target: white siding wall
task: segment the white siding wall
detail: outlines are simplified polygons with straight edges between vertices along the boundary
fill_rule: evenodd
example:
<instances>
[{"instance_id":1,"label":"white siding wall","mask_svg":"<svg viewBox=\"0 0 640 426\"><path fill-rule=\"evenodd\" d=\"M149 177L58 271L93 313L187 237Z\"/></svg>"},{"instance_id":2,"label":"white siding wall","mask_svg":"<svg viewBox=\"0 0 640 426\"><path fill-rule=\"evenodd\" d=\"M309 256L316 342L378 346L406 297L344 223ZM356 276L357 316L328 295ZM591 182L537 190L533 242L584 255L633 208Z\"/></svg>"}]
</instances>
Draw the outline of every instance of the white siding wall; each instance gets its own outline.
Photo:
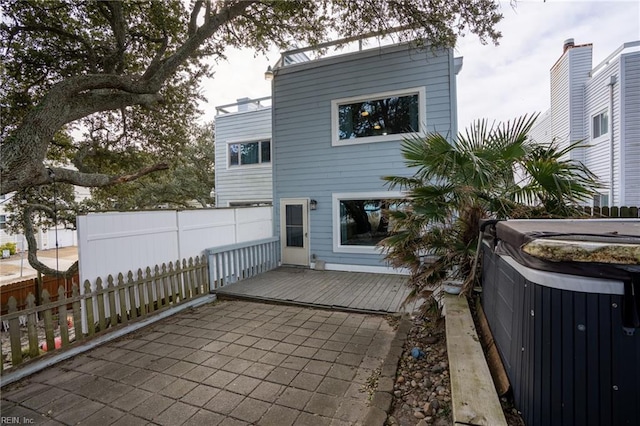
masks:
<instances>
[{"instance_id":1,"label":"white siding wall","mask_svg":"<svg viewBox=\"0 0 640 426\"><path fill-rule=\"evenodd\" d=\"M574 142L586 139L589 133L583 124L582 119L585 113L585 105L584 92L585 84L589 79L589 75L592 68L592 45L572 48L567 52L570 57L570 64L569 68L570 74L570 132L569 141ZM578 161L584 161L584 149L576 149L571 154L571 158Z\"/></svg>"},{"instance_id":2,"label":"white siding wall","mask_svg":"<svg viewBox=\"0 0 640 426\"><path fill-rule=\"evenodd\" d=\"M185 211L158 211L136 212L93 213L77 217L79 239L78 245L80 276L81 282L87 279L94 283L98 276L105 280L108 275L126 274L130 269L135 274L138 268L144 269L190 257L200 256L207 248L272 237L272 207L255 207L253 208L221 209L204 209Z\"/></svg>"},{"instance_id":3,"label":"white siding wall","mask_svg":"<svg viewBox=\"0 0 640 426\"><path fill-rule=\"evenodd\" d=\"M558 61L551 70L550 80L551 84L551 104L550 108L551 114L551 131L552 137L562 143L562 146L566 146L570 136L569 116L570 106L570 85L569 62L569 56L565 54Z\"/></svg>"},{"instance_id":4,"label":"white siding wall","mask_svg":"<svg viewBox=\"0 0 640 426\"><path fill-rule=\"evenodd\" d=\"M616 60L595 75L588 83L585 88L585 112L581 121L587 132L588 142L590 147L585 150L584 164L597 175L601 182L607 186L606 192L611 188L610 172L612 159L611 154L611 137L613 137L614 144L613 155L613 174L614 178L613 193L610 197L610 205L619 205L620 199L620 186L619 182L620 170L620 99L619 84L614 85L614 92L613 111L610 110L610 88L608 84L612 75L619 79L619 61ZM602 111L607 111L609 118L609 133L593 140L592 125L592 117Z\"/></svg>"},{"instance_id":5,"label":"white siding wall","mask_svg":"<svg viewBox=\"0 0 640 426\"><path fill-rule=\"evenodd\" d=\"M582 118L584 113L584 84L588 80L592 65L592 46L579 46L568 49L551 69L551 129L552 137L558 140L563 148L570 143L584 139L585 135ZM583 160L583 150L574 150L571 155L571 159Z\"/></svg>"},{"instance_id":6,"label":"white siding wall","mask_svg":"<svg viewBox=\"0 0 640 426\"><path fill-rule=\"evenodd\" d=\"M536 142L541 144L545 144L549 143L552 139L551 126L551 110L547 110L544 114L540 114L535 124L529 133L529 137Z\"/></svg>"},{"instance_id":7,"label":"white siding wall","mask_svg":"<svg viewBox=\"0 0 640 426\"><path fill-rule=\"evenodd\" d=\"M228 207L230 202L257 201L272 201L272 168L271 163L266 164L234 167L228 167L228 154L227 147L230 142L247 142L267 139L271 139L271 108L263 108L263 109L219 115L215 118L215 181L217 201L217 207Z\"/></svg>"},{"instance_id":8,"label":"white siding wall","mask_svg":"<svg viewBox=\"0 0 640 426\"><path fill-rule=\"evenodd\" d=\"M624 190L624 196L621 202L628 206L640 206L640 52L621 55L621 78L620 89L624 94L621 106L621 115L622 119L621 130L621 137L624 142L622 154L622 180L621 185Z\"/></svg>"}]
</instances>

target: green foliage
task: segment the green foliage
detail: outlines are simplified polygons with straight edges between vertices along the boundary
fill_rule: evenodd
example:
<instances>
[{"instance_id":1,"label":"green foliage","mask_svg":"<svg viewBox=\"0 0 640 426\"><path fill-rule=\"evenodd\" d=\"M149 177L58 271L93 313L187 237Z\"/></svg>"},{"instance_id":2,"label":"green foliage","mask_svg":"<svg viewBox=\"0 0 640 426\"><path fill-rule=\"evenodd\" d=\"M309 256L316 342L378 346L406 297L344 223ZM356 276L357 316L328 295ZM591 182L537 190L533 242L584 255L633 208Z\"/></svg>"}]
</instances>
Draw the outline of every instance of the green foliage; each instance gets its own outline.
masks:
<instances>
[{"instance_id":1,"label":"green foliage","mask_svg":"<svg viewBox=\"0 0 640 426\"><path fill-rule=\"evenodd\" d=\"M406 191L409 199L408 208L403 211L388 212L393 219L393 234L381 242L386 254L386 259L395 267L409 268L415 296L427 294L444 280L464 280L467 290L472 284L472 271L478 243L480 219L497 218L569 217L582 215L579 202L590 199L600 186L595 176L581 163L567 159L572 151L585 145L574 143L560 150L554 141L548 145L539 145L527 137L538 115L521 117L507 123L490 125L484 120L476 122L450 142L442 135L430 134L425 137L416 137L403 141L402 150L407 166L415 170L412 177L388 176L383 178L391 188L400 188Z\"/></svg>"},{"instance_id":2,"label":"green foliage","mask_svg":"<svg viewBox=\"0 0 640 426\"><path fill-rule=\"evenodd\" d=\"M9 250L10 254L12 255L16 254L17 250L17 246L16 243L12 242L7 242L7 243L0 245L0 253L5 250Z\"/></svg>"},{"instance_id":3,"label":"green foliage","mask_svg":"<svg viewBox=\"0 0 640 426\"><path fill-rule=\"evenodd\" d=\"M213 205L213 199L209 196L214 186L214 133L213 122L202 126L196 125L189 130L190 134L186 136L186 142L172 152L166 154L164 160L170 160L170 168L167 172L151 174L123 184L93 189L91 200L87 200L83 205L92 210L130 210L161 207L178 208L209 207ZM110 165L111 172L118 173L133 171L124 168L126 163L114 161ZM149 153L148 165L160 159ZM135 164L132 169L146 165L141 162Z\"/></svg>"}]
</instances>

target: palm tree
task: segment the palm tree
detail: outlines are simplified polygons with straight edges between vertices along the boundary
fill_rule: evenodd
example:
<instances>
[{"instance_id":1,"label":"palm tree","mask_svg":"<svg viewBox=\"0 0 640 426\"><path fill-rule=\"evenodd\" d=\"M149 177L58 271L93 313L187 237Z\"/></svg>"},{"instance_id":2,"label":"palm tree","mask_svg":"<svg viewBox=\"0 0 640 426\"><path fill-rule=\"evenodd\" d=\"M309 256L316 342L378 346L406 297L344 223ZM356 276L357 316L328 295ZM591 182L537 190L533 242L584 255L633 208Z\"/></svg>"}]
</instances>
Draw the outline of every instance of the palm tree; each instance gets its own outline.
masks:
<instances>
[{"instance_id":1,"label":"palm tree","mask_svg":"<svg viewBox=\"0 0 640 426\"><path fill-rule=\"evenodd\" d=\"M412 296L425 295L446 279L463 280L466 292L473 286L472 270L478 244L480 220L490 218L575 217L583 214L577 203L590 199L599 187L596 177L581 163L565 159L571 151L582 145L574 143L563 149L558 149L555 143L539 145L527 137L538 115L525 116L509 122L489 125L485 120L477 121L451 144L444 136L435 133L408 139L403 142L402 151L407 166L416 170L412 177L389 176L383 177L391 189L399 188L407 192L408 207L402 211L389 212L392 234L380 243L386 254L386 260L395 267L409 268L411 274Z\"/></svg>"}]
</instances>

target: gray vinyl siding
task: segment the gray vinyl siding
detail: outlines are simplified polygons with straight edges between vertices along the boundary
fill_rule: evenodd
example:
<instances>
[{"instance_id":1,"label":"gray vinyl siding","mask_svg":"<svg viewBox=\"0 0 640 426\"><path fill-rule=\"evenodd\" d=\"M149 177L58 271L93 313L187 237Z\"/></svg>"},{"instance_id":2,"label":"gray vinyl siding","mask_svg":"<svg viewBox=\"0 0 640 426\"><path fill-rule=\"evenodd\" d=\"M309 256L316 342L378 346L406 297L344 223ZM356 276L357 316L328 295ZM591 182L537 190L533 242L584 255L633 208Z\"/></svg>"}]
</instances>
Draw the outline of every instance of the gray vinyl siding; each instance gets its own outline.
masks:
<instances>
[{"instance_id":1,"label":"gray vinyl siding","mask_svg":"<svg viewBox=\"0 0 640 426\"><path fill-rule=\"evenodd\" d=\"M622 185L624 189L624 198L622 202L629 206L640 206L640 86L640 51L628 54L622 55L621 60L622 75L621 84L624 95L621 114L623 118L622 130L623 148L623 167L622 174L623 178Z\"/></svg>"},{"instance_id":2,"label":"gray vinyl siding","mask_svg":"<svg viewBox=\"0 0 640 426\"><path fill-rule=\"evenodd\" d=\"M380 191L387 190L381 178L385 175L410 175L411 171L406 168L400 152L401 141L367 143L332 147L332 127L331 106L332 100L421 87L425 88L426 117L425 130L450 135L457 131L452 124L452 101L453 58L450 51L441 51L437 56L430 50L417 50L406 44L366 51L290 66L277 70L273 85L274 155L274 210L279 218L279 198L308 198L317 200L317 210L310 211L310 253L318 259L334 264L376 266L386 266L381 255L369 254L337 253L333 251L332 194ZM279 220L275 220L276 235L279 235Z\"/></svg>"},{"instance_id":3,"label":"gray vinyl siding","mask_svg":"<svg viewBox=\"0 0 640 426\"><path fill-rule=\"evenodd\" d=\"M227 146L230 142L248 142L267 139L271 138L271 107L257 110L219 115L215 119L215 151L216 176L215 174L217 201L217 207L227 207L230 202L267 201L272 201L272 163L268 164L228 167Z\"/></svg>"},{"instance_id":4,"label":"gray vinyl siding","mask_svg":"<svg viewBox=\"0 0 640 426\"><path fill-rule=\"evenodd\" d=\"M588 133L582 123L585 112L584 88L592 68L592 46L584 46L571 49L568 53L571 55L570 70L570 129L569 138L570 142L583 141L587 137ZM572 159L579 161L584 161L584 149L575 149L571 155Z\"/></svg>"},{"instance_id":5,"label":"gray vinyl siding","mask_svg":"<svg viewBox=\"0 0 640 426\"><path fill-rule=\"evenodd\" d=\"M582 124L584 112L584 84L588 80L592 65L592 46L578 46L568 50L551 69L551 129L553 137L557 139L561 146L565 148L569 143L585 139L584 128ZM571 159L583 161L583 150L574 150L571 154Z\"/></svg>"},{"instance_id":6,"label":"gray vinyl siding","mask_svg":"<svg viewBox=\"0 0 640 426\"><path fill-rule=\"evenodd\" d=\"M607 193L611 188L610 174L611 162L611 140L613 136L613 161L614 165L613 174L614 179L613 186L613 198L610 197L610 205L619 205L620 197L620 131L619 84L614 85L614 91L613 112L610 107L610 88L609 83L612 76L619 78L619 61L616 60L592 77L585 87L585 111L582 121L590 147L586 149L584 163L599 179L607 187L602 191ZM607 134L593 140L592 118L602 111L607 111L609 120L609 130Z\"/></svg>"}]
</instances>

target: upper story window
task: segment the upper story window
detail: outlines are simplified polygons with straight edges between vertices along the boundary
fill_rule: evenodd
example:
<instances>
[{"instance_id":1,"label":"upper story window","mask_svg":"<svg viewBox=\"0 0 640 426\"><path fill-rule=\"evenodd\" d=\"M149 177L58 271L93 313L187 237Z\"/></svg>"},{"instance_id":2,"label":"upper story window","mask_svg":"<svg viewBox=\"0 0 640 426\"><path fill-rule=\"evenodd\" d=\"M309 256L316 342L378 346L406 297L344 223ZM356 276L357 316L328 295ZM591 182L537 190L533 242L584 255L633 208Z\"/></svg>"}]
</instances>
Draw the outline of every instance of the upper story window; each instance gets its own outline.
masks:
<instances>
[{"instance_id":1,"label":"upper story window","mask_svg":"<svg viewBox=\"0 0 640 426\"><path fill-rule=\"evenodd\" d=\"M6 227L6 223L7 219L6 215L0 215L0 229L5 229Z\"/></svg>"},{"instance_id":2,"label":"upper story window","mask_svg":"<svg viewBox=\"0 0 640 426\"><path fill-rule=\"evenodd\" d=\"M263 141L236 143L229 144L229 167L237 166L254 165L260 164L270 163L271 159L271 154L270 141L266 140Z\"/></svg>"},{"instance_id":3,"label":"upper story window","mask_svg":"<svg viewBox=\"0 0 640 426\"><path fill-rule=\"evenodd\" d=\"M332 146L341 145L398 140L403 136L419 132L424 121L424 87L396 92L388 92L359 97L334 100L332 104L332 129L333 133Z\"/></svg>"},{"instance_id":4,"label":"upper story window","mask_svg":"<svg viewBox=\"0 0 640 426\"><path fill-rule=\"evenodd\" d=\"M593 117L592 122L592 138L594 139L604 135L608 133L608 127L609 129L608 120L608 114L606 110L599 113Z\"/></svg>"}]
</instances>

